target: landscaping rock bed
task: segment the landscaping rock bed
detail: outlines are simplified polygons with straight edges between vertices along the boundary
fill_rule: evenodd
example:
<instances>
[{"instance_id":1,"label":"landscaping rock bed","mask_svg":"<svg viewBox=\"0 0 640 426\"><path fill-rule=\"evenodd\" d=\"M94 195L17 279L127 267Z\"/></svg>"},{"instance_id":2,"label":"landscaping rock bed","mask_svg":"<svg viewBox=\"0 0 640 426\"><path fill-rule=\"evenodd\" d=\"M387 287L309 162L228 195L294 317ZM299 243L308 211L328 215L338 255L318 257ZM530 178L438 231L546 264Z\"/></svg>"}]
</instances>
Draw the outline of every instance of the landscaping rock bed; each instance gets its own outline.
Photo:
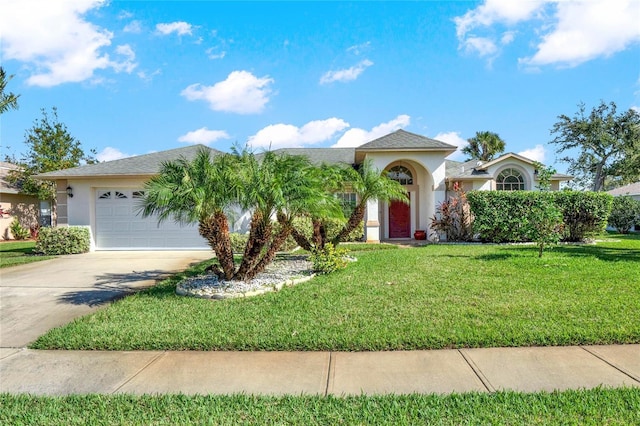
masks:
<instances>
[{"instance_id":1,"label":"landscaping rock bed","mask_svg":"<svg viewBox=\"0 0 640 426\"><path fill-rule=\"evenodd\" d=\"M178 295L212 299L223 299L255 296L273 291L278 291L287 286L291 286L311 279L314 275L312 262L308 261L306 256L290 256L275 261L254 279L247 281L230 281L220 280L215 274L202 275L188 278L177 284L176 291Z\"/></svg>"}]
</instances>

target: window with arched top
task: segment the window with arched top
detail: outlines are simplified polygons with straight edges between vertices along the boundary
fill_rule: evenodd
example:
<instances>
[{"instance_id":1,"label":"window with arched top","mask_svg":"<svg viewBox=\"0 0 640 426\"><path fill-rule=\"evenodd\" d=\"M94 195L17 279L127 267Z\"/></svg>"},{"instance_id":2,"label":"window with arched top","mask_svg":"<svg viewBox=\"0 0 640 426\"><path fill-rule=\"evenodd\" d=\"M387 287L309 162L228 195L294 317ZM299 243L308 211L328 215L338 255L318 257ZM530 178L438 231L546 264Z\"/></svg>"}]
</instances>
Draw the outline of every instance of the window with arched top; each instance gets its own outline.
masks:
<instances>
[{"instance_id":1,"label":"window with arched top","mask_svg":"<svg viewBox=\"0 0 640 426\"><path fill-rule=\"evenodd\" d=\"M523 175L518 170L511 168L507 168L499 173L496 179L496 189L499 190L509 191L520 190L525 190L525 183Z\"/></svg>"},{"instance_id":2,"label":"window with arched top","mask_svg":"<svg viewBox=\"0 0 640 426\"><path fill-rule=\"evenodd\" d=\"M388 171L387 176L391 179L396 181L403 185L413 185L413 177L411 171L407 168L403 166L394 166Z\"/></svg>"}]
</instances>

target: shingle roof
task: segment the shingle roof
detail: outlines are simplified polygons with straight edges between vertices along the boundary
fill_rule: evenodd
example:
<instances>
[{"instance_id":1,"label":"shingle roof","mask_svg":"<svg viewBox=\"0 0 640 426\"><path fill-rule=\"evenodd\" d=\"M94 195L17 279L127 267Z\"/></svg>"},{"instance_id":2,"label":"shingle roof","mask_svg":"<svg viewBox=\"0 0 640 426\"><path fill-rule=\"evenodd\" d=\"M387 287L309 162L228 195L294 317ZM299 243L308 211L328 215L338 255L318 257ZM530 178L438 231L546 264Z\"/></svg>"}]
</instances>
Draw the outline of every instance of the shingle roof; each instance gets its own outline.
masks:
<instances>
[{"instance_id":1,"label":"shingle roof","mask_svg":"<svg viewBox=\"0 0 640 426\"><path fill-rule=\"evenodd\" d=\"M445 178L452 178L460 179L465 178L483 178L490 179L493 177L484 170L475 170L478 165L478 160L472 160L465 162L461 162L450 160L445 160Z\"/></svg>"},{"instance_id":2,"label":"shingle roof","mask_svg":"<svg viewBox=\"0 0 640 426\"><path fill-rule=\"evenodd\" d=\"M118 176L151 176L157 174L163 162L175 160L182 157L191 160L195 157L198 151L202 149L209 150L215 155L222 152L202 145L193 145L174 149L131 157L100 163L82 166L40 174L35 177L46 179L60 178L79 177Z\"/></svg>"},{"instance_id":3,"label":"shingle roof","mask_svg":"<svg viewBox=\"0 0 640 426\"><path fill-rule=\"evenodd\" d=\"M394 132L379 138L360 146L355 150L377 150L381 149L396 150L400 149L417 150L431 150L454 151L456 147L446 143L400 129Z\"/></svg>"},{"instance_id":4,"label":"shingle roof","mask_svg":"<svg viewBox=\"0 0 640 426\"><path fill-rule=\"evenodd\" d=\"M610 194L615 196L624 195L640 195L640 181L638 182L632 183L606 192Z\"/></svg>"},{"instance_id":5,"label":"shingle roof","mask_svg":"<svg viewBox=\"0 0 640 426\"><path fill-rule=\"evenodd\" d=\"M286 153L290 155L300 155L307 156L312 163L316 164L320 164L324 163L329 164L335 164L342 163L352 165L355 161L355 148L282 148L273 151L277 153Z\"/></svg>"},{"instance_id":6,"label":"shingle roof","mask_svg":"<svg viewBox=\"0 0 640 426\"><path fill-rule=\"evenodd\" d=\"M7 181L6 178L10 171L15 170L19 170L20 167L12 163L4 162L0 162L0 193L9 194L19 194L20 192L19 188L12 184Z\"/></svg>"}]
</instances>

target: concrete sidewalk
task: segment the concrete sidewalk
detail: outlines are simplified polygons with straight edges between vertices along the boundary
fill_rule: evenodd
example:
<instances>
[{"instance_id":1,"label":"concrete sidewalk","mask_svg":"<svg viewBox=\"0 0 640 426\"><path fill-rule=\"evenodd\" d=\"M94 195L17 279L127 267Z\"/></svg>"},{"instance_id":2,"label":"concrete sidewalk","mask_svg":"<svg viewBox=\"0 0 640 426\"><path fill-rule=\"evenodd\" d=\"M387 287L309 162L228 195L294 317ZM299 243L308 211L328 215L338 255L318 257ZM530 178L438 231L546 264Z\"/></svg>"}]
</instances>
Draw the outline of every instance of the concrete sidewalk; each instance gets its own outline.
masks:
<instances>
[{"instance_id":1,"label":"concrete sidewalk","mask_svg":"<svg viewBox=\"0 0 640 426\"><path fill-rule=\"evenodd\" d=\"M640 345L630 345L467 349L454 350L371 352L184 352L143 351L129 352L79 351L42 351L6 348L0 349L0 392L58 395L96 393L106 394L119 393L146 394L176 393L191 394L228 394L239 393L273 395L293 394L336 395L478 392L491 392L507 389L526 392L589 388L600 386L611 387L640 387Z\"/></svg>"}]
</instances>

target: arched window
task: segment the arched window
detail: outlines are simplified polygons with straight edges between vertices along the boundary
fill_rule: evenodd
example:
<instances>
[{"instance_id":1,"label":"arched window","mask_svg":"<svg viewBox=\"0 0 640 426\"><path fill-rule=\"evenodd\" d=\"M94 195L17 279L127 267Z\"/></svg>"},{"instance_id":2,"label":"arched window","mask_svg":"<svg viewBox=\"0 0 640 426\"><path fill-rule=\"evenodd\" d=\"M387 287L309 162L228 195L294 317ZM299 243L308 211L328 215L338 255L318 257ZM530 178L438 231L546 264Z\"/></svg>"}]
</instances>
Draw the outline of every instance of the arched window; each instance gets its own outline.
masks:
<instances>
[{"instance_id":1,"label":"arched window","mask_svg":"<svg viewBox=\"0 0 640 426\"><path fill-rule=\"evenodd\" d=\"M515 169L511 168L507 168L499 173L496 179L496 189L499 190L511 191L516 190L525 190L525 184L524 179L521 173Z\"/></svg>"},{"instance_id":2,"label":"arched window","mask_svg":"<svg viewBox=\"0 0 640 426\"><path fill-rule=\"evenodd\" d=\"M389 178L398 182L403 185L413 185L413 177L411 171L407 168L403 166L393 166L388 172L388 176Z\"/></svg>"}]
</instances>

